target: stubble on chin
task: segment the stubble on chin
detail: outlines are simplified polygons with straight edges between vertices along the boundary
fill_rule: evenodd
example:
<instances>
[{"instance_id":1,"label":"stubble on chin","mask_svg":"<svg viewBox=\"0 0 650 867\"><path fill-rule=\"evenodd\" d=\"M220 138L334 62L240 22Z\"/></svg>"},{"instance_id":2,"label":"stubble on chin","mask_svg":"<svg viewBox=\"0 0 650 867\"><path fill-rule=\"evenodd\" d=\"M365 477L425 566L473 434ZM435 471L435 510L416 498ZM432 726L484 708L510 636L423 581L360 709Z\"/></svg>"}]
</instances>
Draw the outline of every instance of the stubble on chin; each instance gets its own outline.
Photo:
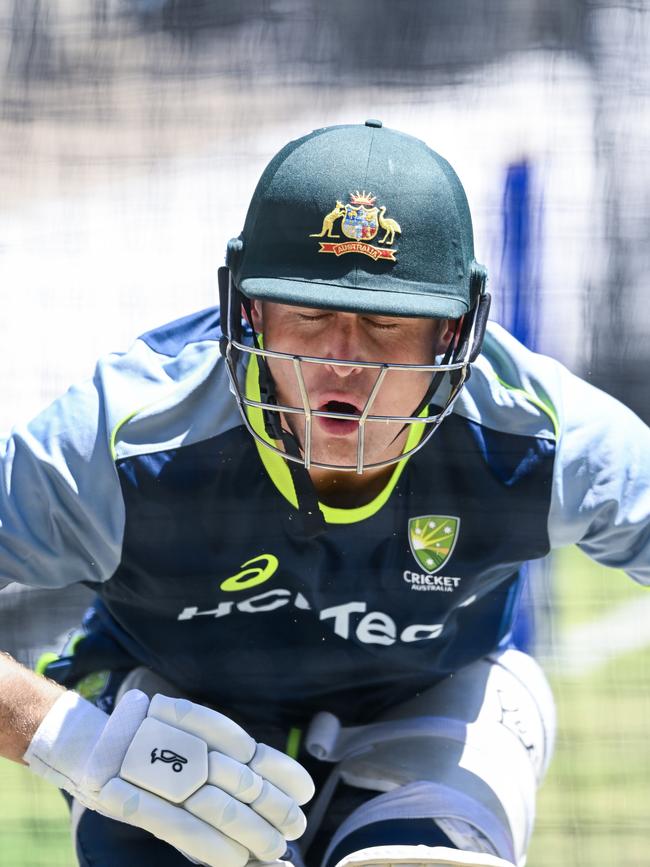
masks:
<instances>
[{"instance_id":1,"label":"stubble on chin","mask_svg":"<svg viewBox=\"0 0 650 867\"><path fill-rule=\"evenodd\" d=\"M344 437L333 436L314 428L312 432L311 451L311 461L342 467L357 467L359 440L357 432ZM379 463L386 460L398 458L403 451L408 431L402 431L399 424L390 425L391 430L386 430L386 425L376 423L385 430L373 434L372 428L375 423L369 422L366 427L365 438L363 445L364 465ZM304 456L304 421L291 425L291 430Z\"/></svg>"}]
</instances>

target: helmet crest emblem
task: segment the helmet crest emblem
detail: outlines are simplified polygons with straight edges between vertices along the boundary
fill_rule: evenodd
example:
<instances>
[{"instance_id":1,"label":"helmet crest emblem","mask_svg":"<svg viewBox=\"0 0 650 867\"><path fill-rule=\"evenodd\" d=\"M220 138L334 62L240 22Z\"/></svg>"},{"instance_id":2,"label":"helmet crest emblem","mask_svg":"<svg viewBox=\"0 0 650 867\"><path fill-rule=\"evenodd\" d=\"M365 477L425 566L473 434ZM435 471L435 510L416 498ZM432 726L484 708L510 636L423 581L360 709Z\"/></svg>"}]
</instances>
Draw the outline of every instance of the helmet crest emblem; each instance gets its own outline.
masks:
<instances>
[{"instance_id":1,"label":"helmet crest emblem","mask_svg":"<svg viewBox=\"0 0 650 867\"><path fill-rule=\"evenodd\" d=\"M376 243L391 245L395 242L395 234L401 234L401 227L394 219L385 217L386 206L375 206L376 197L369 192L357 190L349 195L349 203L344 204L341 200L337 200L334 208L324 216L321 232L312 234L308 237L337 239L342 236L335 232L337 221L341 221L339 229L348 240L337 243L321 240L318 253L331 253L338 256L350 253L358 253L368 256L374 260L381 259L396 261L396 250L373 245L368 242L374 239L382 229L383 235Z\"/></svg>"}]
</instances>

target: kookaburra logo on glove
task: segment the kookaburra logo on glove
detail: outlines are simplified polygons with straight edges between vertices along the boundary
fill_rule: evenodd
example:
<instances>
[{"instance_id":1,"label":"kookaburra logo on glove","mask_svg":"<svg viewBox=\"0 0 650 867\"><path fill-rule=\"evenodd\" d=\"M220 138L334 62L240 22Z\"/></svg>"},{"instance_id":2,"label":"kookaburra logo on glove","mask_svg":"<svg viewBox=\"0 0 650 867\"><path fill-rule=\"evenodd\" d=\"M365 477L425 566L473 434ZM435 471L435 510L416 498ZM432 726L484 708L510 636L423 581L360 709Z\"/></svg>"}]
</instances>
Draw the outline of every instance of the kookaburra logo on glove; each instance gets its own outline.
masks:
<instances>
[{"instance_id":1,"label":"kookaburra logo on glove","mask_svg":"<svg viewBox=\"0 0 650 867\"><path fill-rule=\"evenodd\" d=\"M151 753L151 761L152 765L156 760L166 763L172 764L172 770L175 772L180 773L184 764L187 764L188 759L173 751L168 749L162 749L154 748Z\"/></svg>"}]
</instances>

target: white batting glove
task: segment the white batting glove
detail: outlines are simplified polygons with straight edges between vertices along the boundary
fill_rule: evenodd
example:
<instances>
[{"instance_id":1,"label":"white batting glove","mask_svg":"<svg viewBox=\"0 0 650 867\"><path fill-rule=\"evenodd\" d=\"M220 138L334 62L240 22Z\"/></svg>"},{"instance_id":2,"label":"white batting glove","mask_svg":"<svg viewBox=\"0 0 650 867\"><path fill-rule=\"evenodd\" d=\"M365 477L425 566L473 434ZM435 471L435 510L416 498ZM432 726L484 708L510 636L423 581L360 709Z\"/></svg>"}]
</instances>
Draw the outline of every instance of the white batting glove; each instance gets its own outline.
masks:
<instances>
[{"instance_id":1,"label":"white batting glove","mask_svg":"<svg viewBox=\"0 0 650 867\"><path fill-rule=\"evenodd\" d=\"M190 701L157 695L151 700L137 689L126 693L110 717L75 693L67 692L58 699L37 730L23 759L35 773L66 790L86 806L116 820L138 826L175 847L196 863L216 867L243 867L251 858L268 863L284 855L287 841L297 839L305 831L306 819L299 806L313 797L314 784L302 765L271 747L254 741L242 728L226 716Z\"/></svg>"}]
</instances>

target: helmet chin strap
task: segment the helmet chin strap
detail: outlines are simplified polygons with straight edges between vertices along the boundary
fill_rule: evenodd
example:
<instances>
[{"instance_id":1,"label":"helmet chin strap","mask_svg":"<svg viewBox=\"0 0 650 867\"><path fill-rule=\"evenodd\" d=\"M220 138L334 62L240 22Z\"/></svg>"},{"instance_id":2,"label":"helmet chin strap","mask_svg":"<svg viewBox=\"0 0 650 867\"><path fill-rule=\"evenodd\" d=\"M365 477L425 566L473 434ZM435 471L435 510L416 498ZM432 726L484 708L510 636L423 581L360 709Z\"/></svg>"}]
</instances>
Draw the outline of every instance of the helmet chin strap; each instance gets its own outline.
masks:
<instances>
[{"instance_id":1,"label":"helmet chin strap","mask_svg":"<svg viewBox=\"0 0 650 867\"><path fill-rule=\"evenodd\" d=\"M280 412L271 412L262 409L266 432L271 438L281 441L287 454L299 458L301 462L286 460L291 475L298 503L298 508L303 520L303 530L306 538L315 538L326 530L326 524L319 505L318 494L308 471L303 464L299 443L294 433L282 426ZM274 381L264 355L257 355L260 395L262 402L277 405L277 399ZM241 302L252 331L254 348L261 349L253 324L251 303L249 299L242 295Z\"/></svg>"},{"instance_id":2,"label":"helmet chin strap","mask_svg":"<svg viewBox=\"0 0 650 867\"><path fill-rule=\"evenodd\" d=\"M304 464L294 461L286 461L291 474L298 503L298 507L303 521L303 530L305 537L309 539L319 537L326 529L326 523L319 505L318 494L310 475ZM292 434L282 429L282 442L287 453L297 457L302 457L296 438Z\"/></svg>"},{"instance_id":3,"label":"helmet chin strap","mask_svg":"<svg viewBox=\"0 0 650 867\"><path fill-rule=\"evenodd\" d=\"M412 414L415 419L431 402L441 385L444 375L444 371L437 371L433 376L425 394ZM454 353L454 345L456 341L459 330L458 321L455 330L442 360L443 365L449 364ZM453 386L454 377L458 376L459 372L454 371L449 374ZM404 426L397 435L398 436L406 429L407 425Z\"/></svg>"},{"instance_id":4,"label":"helmet chin strap","mask_svg":"<svg viewBox=\"0 0 650 867\"><path fill-rule=\"evenodd\" d=\"M491 298L489 294L485 293L478 297L476 313L471 317L465 316L462 321L457 319L455 330L443 357L441 364L447 365L456 359L465 357L468 353L472 330L474 325L474 338L468 362L473 362L480 352L487 324ZM441 385L445 372L439 370L433 377L425 394L411 416L417 418L420 414L432 401ZM452 389L458 386L462 376L462 371L449 371L449 378ZM394 442L406 429L409 425L405 424L391 441ZM463 382L468 380L471 374L471 368L468 364Z\"/></svg>"},{"instance_id":5,"label":"helmet chin strap","mask_svg":"<svg viewBox=\"0 0 650 867\"><path fill-rule=\"evenodd\" d=\"M467 356L467 365L463 381L463 371L453 371L449 373L450 382L452 389L458 386L461 381L467 382L471 374L470 364L476 360L481 350L489 315L491 296L485 291L486 277L484 270L476 269L471 276L470 289L471 295L475 300L473 316L466 315L457 321L455 330L442 361L443 366ZM418 417L425 407L431 403L442 382L444 371L438 371L432 378L429 388L412 414L413 417ZM407 424L398 433L392 442L403 433Z\"/></svg>"}]
</instances>

